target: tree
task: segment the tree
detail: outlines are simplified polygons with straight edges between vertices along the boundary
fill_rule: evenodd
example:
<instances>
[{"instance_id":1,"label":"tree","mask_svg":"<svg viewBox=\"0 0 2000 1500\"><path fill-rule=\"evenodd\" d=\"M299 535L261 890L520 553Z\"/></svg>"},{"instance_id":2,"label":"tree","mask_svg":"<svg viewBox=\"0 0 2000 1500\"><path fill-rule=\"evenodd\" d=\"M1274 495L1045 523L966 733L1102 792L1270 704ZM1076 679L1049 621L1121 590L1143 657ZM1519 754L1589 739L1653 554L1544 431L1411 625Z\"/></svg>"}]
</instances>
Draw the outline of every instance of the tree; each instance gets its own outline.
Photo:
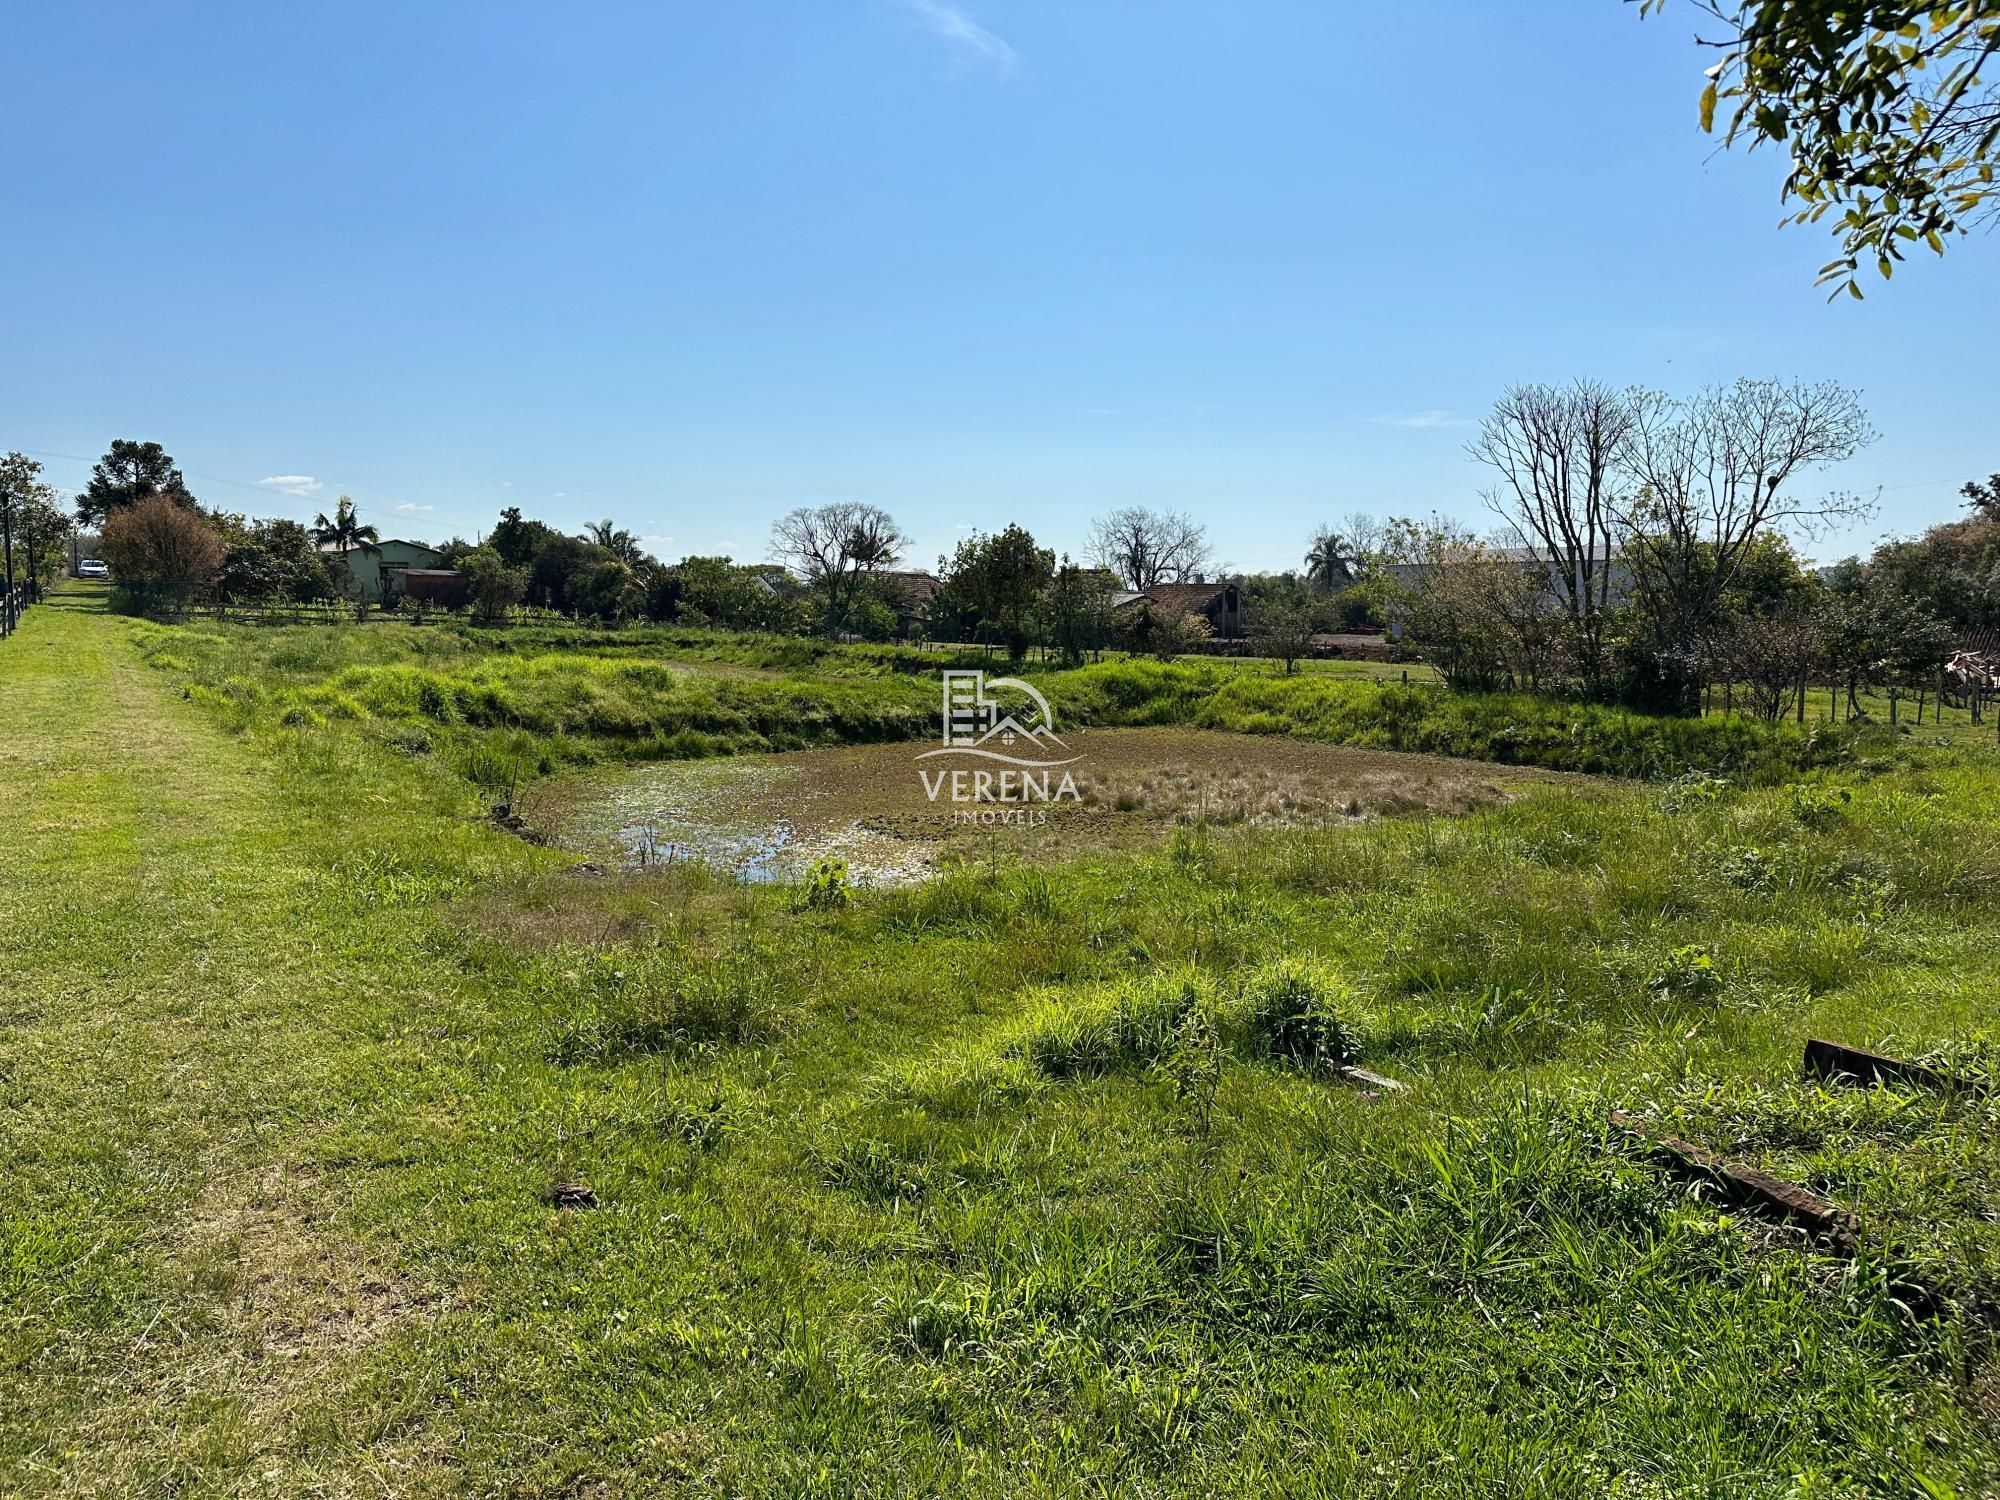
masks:
<instances>
[{"instance_id":1,"label":"tree","mask_svg":"<svg viewBox=\"0 0 2000 1500\"><path fill-rule=\"evenodd\" d=\"M163 493L115 509L103 527L102 551L121 587L145 597L179 597L215 578L225 559L224 545L212 524L197 512Z\"/></svg>"},{"instance_id":2,"label":"tree","mask_svg":"<svg viewBox=\"0 0 2000 1500\"><path fill-rule=\"evenodd\" d=\"M21 453L11 452L0 458L0 560L0 577L5 599L11 599L16 586L15 543L28 506L37 500L49 498L53 491L41 480L42 464Z\"/></svg>"},{"instance_id":3,"label":"tree","mask_svg":"<svg viewBox=\"0 0 2000 1500\"><path fill-rule=\"evenodd\" d=\"M1993 473L1984 484L1971 480L1962 487L1961 493L1966 499L1968 508L1974 511L1976 516L1984 520L2000 522L2000 473Z\"/></svg>"},{"instance_id":4,"label":"tree","mask_svg":"<svg viewBox=\"0 0 2000 1500\"><path fill-rule=\"evenodd\" d=\"M1210 555L1204 530L1182 512L1157 512L1141 507L1126 507L1094 520L1091 527L1090 557L1096 564L1109 570L1133 591L1143 591L1165 582L1195 581L1208 564Z\"/></svg>"},{"instance_id":5,"label":"tree","mask_svg":"<svg viewBox=\"0 0 2000 1500\"><path fill-rule=\"evenodd\" d=\"M840 632L861 583L869 574L893 567L908 540L888 513L872 505L849 501L795 509L772 525L772 557L790 566L824 597L824 627L830 636Z\"/></svg>"},{"instance_id":6,"label":"tree","mask_svg":"<svg viewBox=\"0 0 2000 1500\"><path fill-rule=\"evenodd\" d=\"M989 643L996 634L1004 642L1010 659L1024 656L1029 642L1029 626L1036 606L1054 576L1054 552L1037 546L1030 532L1012 523L1001 532L993 535L973 534L960 542L951 561L940 560L948 606L956 606L977 621L983 638Z\"/></svg>"},{"instance_id":7,"label":"tree","mask_svg":"<svg viewBox=\"0 0 2000 1500\"><path fill-rule=\"evenodd\" d=\"M494 547L485 544L466 553L458 560L458 567L467 579L469 596L475 620L490 624L504 619L508 610L520 601L526 590L526 571L509 565Z\"/></svg>"},{"instance_id":8,"label":"tree","mask_svg":"<svg viewBox=\"0 0 2000 1500\"><path fill-rule=\"evenodd\" d=\"M631 531L618 528L612 520L607 519L587 525L583 538L598 545L635 570L650 564L651 560L642 548L638 539Z\"/></svg>"},{"instance_id":9,"label":"tree","mask_svg":"<svg viewBox=\"0 0 2000 1500\"><path fill-rule=\"evenodd\" d=\"M1310 613L1300 608L1282 606L1261 611L1253 622L1251 635L1259 654L1282 660L1288 675L1295 670L1296 661L1310 649L1313 625Z\"/></svg>"},{"instance_id":10,"label":"tree","mask_svg":"<svg viewBox=\"0 0 2000 1500\"><path fill-rule=\"evenodd\" d=\"M527 571L529 600L543 607L568 612L582 608L577 592L585 575L601 562L615 559L605 550L580 538L550 529L530 560Z\"/></svg>"},{"instance_id":11,"label":"tree","mask_svg":"<svg viewBox=\"0 0 2000 1500\"><path fill-rule=\"evenodd\" d=\"M322 548L332 546L337 552L341 587L346 588L351 581L348 568L348 554L357 547L376 543L379 539L377 528L370 524L360 523L353 501L347 495L340 495L332 518L323 513L317 514L310 534L315 544Z\"/></svg>"},{"instance_id":12,"label":"tree","mask_svg":"<svg viewBox=\"0 0 2000 1500\"><path fill-rule=\"evenodd\" d=\"M64 542L76 530L73 518L60 506L54 486L37 485L24 502L18 502L13 526L14 538L33 598L38 598L61 573L64 557Z\"/></svg>"},{"instance_id":13,"label":"tree","mask_svg":"<svg viewBox=\"0 0 2000 1500\"><path fill-rule=\"evenodd\" d=\"M1618 457L1635 420L1630 399L1594 382L1579 380L1568 386L1522 385L1505 390L1468 449L1469 455L1495 472L1498 482L1482 494L1487 506L1500 518L1510 539L1536 555L1569 638L1567 655L1579 671L1585 692L1596 695L1606 675L1605 623L1610 605L1621 529L1617 504Z\"/></svg>"},{"instance_id":14,"label":"tree","mask_svg":"<svg viewBox=\"0 0 2000 1500\"><path fill-rule=\"evenodd\" d=\"M656 573L649 586L647 612L651 618L747 629L768 623L773 593L754 569L738 566L726 557L689 557Z\"/></svg>"},{"instance_id":15,"label":"tree","mask_svg":"<svg viewBox=\"0 0 2000 1500\"><path fill-rule=\"evenodd\" d=\"M1826 643L1822 617L1804 608L1793 608L1771 614L1746 614L1729 619L1720 627L1712 655L1724 681L1745 684L1747 706L1753 716L1770 722L1782 717L1811 668L1822 659Z\"/></svg>"},{"instance_id":16,"label":"tree","mask_svg":"<svg viewBox=\"0 0 2000 1500\"><path fill-rule=\"evenodd\" d=\"M502 511L499 521L485 541L509 567L523 569L530 567L537 553L557 532L543 522L524 518L519 507L508 507Z\"/></svg>"},{"instance_id":17,"label":"tree","mask_svg":"<svg viewBox=\"0 0 2000 1500\"><path fill-rule=\"evenodd\" d=\"M1356 548L1343 534L1327 527L1321 527L1314 532L1303 561L1307 578L1322 590L1330 592L1346 586L1357 580L1359 573L1359 561Z\"/></svg>"},{"instance_id":18,"label":"tree","mask_svg":"<svg viewBox=\"0 0 2000 1500\"><path fill-rule=\"evenodd\" d=\"M1670 713L1697 714L1706 673L1702 654L1726 593L1758 541L1785 527L1809 531L1828 521L1865 515L1870 507L1850 494L1795 495L1789 485L1805 471L1846 459L1875 437L1855 394L1833 383L1809 385L1746 379L1681 400L1650 392L1635 393L1620 456L1632 488L1615 503L1636 594L1637 626L1625 645L1631 692L1641 703Z\"/></svg>"},{"instance_id":19,"label":"tree","mask_svg":"<svg viewBox=\"0 0 2000 1500\"><path fill-rule=\"evenodd\" d=\"M1111 634L1112 578L1101 570L1079 566L1064 554L1040 603L1041 628L1045 639L1067 665L1081 662L1087 653L1101 650Z\"/></svg>"},{"instance_id":20,"label":"tree","mask_svg":"<svg viewBox=\"0 0 2000 1500\"><path fill-rule=\"evenodd\" d=\"M1128 651L1150 654L1165 662L1191 650L1211 634L1211 625L1201 616L1157 605L1148 598L1122 612L1117 621L1120 636Z\"/></svg>"},{"instance_id":21,"label":"tree","mask_svg":"<svg viewBox=\"0 0 2000 1500\"><path fill-rule=\"evenodd\" d=\"M1392 600L1392 615L1449 687L1484 692L1512 682L1532 689L1558 672L1561 643L1546 601L1544 579L1538 566L1517 564L1464 530L1436 517L1427 522L1391 521L1388 547L1403 575Z\"/></svg>"},{"instance_id":22,"label":"tree","mask_svg":"<svg viewBox=\"0 0 2000 1500\"><path fill-rule=\"evenodd\" d=\"M215 517L227 549L218 582L222 595L231 600L273 600L296 602L329 598L334 592L331 576L309 530L303 524L282 517L248 523L239 517Z\"/></svg>"},{"instance_id":23,"label":"tree","mask_svg":"<svg viewBox=\"0 0 2000 1500\"><path fill-rule=\"evenodd\" d=\"M147 498L164 495L184 506L193 507L195 503L175 462L157 442L141 442L114 439L106 455L93 467L91 479L76 504L77 521L86 528L99 526L116 512Z\"/></svg>"},{"instance_id":24,"label":"tree","mask_svg":"<svg viewBox=\"0 0 2000 1500\"><path fill-rule=\"evenodd\" d=\"M643 611L647 597L645 584L631 565L620 558L600 549L598 555L572 579L570 589L572 606L579 612L609 623L617 623L630 619Z\"/></svg>"},{"instance_id":25,"label":"tree","mask_svg":"<svg viewBox=\"0 0 2000 1500\"><path fill-rule=\"evenodd\" d=\"M1697 8L1721 28L1702 42L1720 52L1698 106L1703 130L1715 131L1719 113L1724 144L1778 145L1792 161L1782 197L1799 205L1786 222L1815 223L1830 215L1843 252L1821 269L1820 280L1859 298L1858 270L1866 259L1887 279L1907 246L1921 244L1942 255L1945 237L1992 216L2000 203L1993 180L2000 156L2000 77L1981 72L2000 48L2000 5L1993 0L1870 0L1697 0ZM1641 0L1641 13L1663 9L1666 0Z\"/></svg>"}]
</instances>

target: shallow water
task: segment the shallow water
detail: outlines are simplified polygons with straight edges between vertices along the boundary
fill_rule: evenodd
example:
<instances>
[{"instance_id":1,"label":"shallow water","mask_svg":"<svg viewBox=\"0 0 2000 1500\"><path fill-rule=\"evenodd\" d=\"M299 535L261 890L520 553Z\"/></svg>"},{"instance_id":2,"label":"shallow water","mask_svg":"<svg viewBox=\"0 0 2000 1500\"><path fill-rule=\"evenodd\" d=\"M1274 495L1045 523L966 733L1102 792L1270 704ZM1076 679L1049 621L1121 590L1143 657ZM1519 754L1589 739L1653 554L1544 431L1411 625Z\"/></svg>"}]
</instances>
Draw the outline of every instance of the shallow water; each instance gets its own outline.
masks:
<instances>
[{"instance_id":1,"label":"shallow water","mask_svg":"<svg viewBox=\"0 0 2000 1500\"><path fill-rule=\"evenodd\" d=\"M901 885L922 879L932 868L924 847L856 825L819 826L808 815L825 794L812 786L799 764L740 761L664 763L633 768L594 781L557 836L563 846L611 857L624 869L636 871L698 861L751 883L787 882L804 878L814 863L827 857L845 860L850 880L858 885ZM773 801L790 801L803 816L771 815Z\"/></svg>"},{"instance_id":2,"label":"shallow water","mask_svg":"<svg viewBox=\"0 0 2000 1500\"><path fill-rule=\"evenodd\" d=\"M1462 813L1505 800L1553 774L1415 755L1312 744L1280 737L1159 728L1076 732L1071 738L1080 798L1039 808L1032 827L988 828L951 801L927 794L916 744L850 746L766 756L608 768L551 788L528 820L580 854L633 871L698 861L749 882L801 880L822 857L843 859L854 884L882 886L916 883L950 860L1058 859L1159 846L1177 823L1192 821L1250 829L1324 828L1411 813Z\"/></svg>"}]
</instances>

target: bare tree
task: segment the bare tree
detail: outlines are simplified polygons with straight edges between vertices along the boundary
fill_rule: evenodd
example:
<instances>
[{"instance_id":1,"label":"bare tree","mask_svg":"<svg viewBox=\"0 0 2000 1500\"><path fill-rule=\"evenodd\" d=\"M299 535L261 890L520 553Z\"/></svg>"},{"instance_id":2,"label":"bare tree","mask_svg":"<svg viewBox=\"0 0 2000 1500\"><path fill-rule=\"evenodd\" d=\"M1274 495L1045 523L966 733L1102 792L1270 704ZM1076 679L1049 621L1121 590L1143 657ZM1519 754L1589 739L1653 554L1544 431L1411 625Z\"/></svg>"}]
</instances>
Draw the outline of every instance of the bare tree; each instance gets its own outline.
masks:
<instances>
[{"instance_id":1,"label":"bare tree","mask_svg":"<svg viewBox=\"0 0 2000 1500\"><path fill-rule=\"evenodd\" d=\"M1157 512L1141 507L1126 507L1094 520L1091 530L1090 557L1094 563L1115 573L1132 590L1145 590L1161 583L1195 580L1208 565L1210 553L1203 527L1181 512Z\"/></svg>"},{"instance_id":2,"label":"bare tree","mask_svg":"<svg viewBox=\"0 0 2000 1500\"><path fill-rule=\"evenodd\" d=\"M1514 543L1536 554L1569 636L1570 655L1589 692L1599 690L1606 672L1605 621L1622 527L1617 499L1618 456L1636 422L1632 398L1593 382L1579 380L1568 386L1519 385L1505 391L1467 449L1472 457L1495 471L1499 481L1482 495Z\"/></svg>"},{"instance_id":3,"label":"bare tree","mask_svg":"<svg viewBox=\"0 0 2000 1500\"><path fill-rule=\"evenodd\" d=\"M1644 644L1653 661L1659 705L1682 713L1698 711L1703 644L1713 632L1723 597L1756 541L1771 531L1813 532L1832 522L1867 515L1873 505L1850 493L1797 494L1788 486L1804 472L1851 457L1875 437L1856 394L1832 382L1811 385L1745 379L1680 400L1657 393L1636 393L1619 457L1632 489L1618 499L1618 515L1652 639Z\"/></svg>"},{"instance_id":4,"label":"bare tree","mask_svg":"<svg viewBox=\"0 0 2000 1500\"><path fill-rule=\"evenodd\" d=\"M1351 549L1353 564L1357 573L1365 573L1375 559L1379 558L1387 539L1387 528L1381 520L1369 512L1356 510L1349 513L1341 522L1340 532Z\"/></svg>"},{"instance_id":5,"label":"bare tree","mask_svg":"<svg viewBox=\"0 0 2000 1500\"><path fill-rule=\"evenodd\" d=\"M793 569L826 595L826 626L829 634L838 633L863 579L869 574L893 567L909 541L886 511L868 504L848 501L795 509L773 524L771 555Z\"/></svg>"}]
</instances>

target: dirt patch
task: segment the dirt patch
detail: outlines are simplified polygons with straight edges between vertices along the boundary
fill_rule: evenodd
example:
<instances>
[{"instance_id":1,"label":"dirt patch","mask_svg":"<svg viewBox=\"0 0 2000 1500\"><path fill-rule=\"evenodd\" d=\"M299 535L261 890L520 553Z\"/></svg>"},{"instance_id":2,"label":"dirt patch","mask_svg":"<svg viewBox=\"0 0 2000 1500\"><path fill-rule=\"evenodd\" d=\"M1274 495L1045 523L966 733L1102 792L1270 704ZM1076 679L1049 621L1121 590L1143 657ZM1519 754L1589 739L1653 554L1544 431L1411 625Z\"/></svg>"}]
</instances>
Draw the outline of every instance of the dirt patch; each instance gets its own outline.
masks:
<instances>
[{"instance_id":1,"label":"dirt patch","mask_svg":"<svg viewBox=\"0 0 2000 1500\"><path fill-rule=\"evenodd\" d=\"M1555 773L1444 758L1316 744L1287 738L1162 728L1079 731L1068 736L1074 792L1031 807L1032 817L1007 826L967 817L946 792L933 797L919 773L919 745L870 745L695 763L656 764L581 777L537 792L529 817L559 844L632 870L705 863L750 881L791 880L820 857L841 857L861 883L904 884L957 857L985 856L998 836L1037 859L1149 846L1178 822L1280 828L1330 825L1414 813L1462 813L1503 802L1534 784L1573 779Z\"/></svg>"}]
</instances>

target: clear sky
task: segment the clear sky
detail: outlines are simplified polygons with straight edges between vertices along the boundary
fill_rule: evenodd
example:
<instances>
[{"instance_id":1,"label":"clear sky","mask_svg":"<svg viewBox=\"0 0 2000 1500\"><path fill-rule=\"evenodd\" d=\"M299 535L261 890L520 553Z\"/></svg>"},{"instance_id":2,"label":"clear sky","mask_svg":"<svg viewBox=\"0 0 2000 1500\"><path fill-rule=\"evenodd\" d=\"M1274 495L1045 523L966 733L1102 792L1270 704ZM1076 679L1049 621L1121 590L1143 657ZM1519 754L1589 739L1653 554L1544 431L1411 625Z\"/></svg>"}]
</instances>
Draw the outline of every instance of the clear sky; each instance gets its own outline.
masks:
<instances>
[{"instance_id":1,"label":"clear sky","mask_svg":"<svg viewBox=\"0 0 2000 1500\"><path fill-rule=\"evenodd\" d=\"M1840 380L1860 388L1882 439L1826 483L1883 493L1881 515L1818 553L1948 517L1962 481L2000 468L1993 379L2000 241L1975 238L1833 305L1811 279L1835 247L1823 232L1778 229L1780 157L1717 154L1695 125L1703 57L1689 6L1644 21L1622 0L1356 4L1291 0L643 0L141 5L68 1L12 7L7 24L0 446L35 451L72 488L114 436L164 442L208 504L306 518L345 490L387 535L471 535L508 503L570 528L609 514L666 557L717 551L761 559L772 518L792 506L848 497L888 507L925 565L966 530L1022 521L1047 544L1079 551L1092 513L1129 502L1190 510L1235 567L1296 567L1312 527L1356 509L1479 517L1480 472L1462 453L1472 423L1507 382L1581 376L1681 390L1743 374Z\"/></svg>"}]
</instances>

